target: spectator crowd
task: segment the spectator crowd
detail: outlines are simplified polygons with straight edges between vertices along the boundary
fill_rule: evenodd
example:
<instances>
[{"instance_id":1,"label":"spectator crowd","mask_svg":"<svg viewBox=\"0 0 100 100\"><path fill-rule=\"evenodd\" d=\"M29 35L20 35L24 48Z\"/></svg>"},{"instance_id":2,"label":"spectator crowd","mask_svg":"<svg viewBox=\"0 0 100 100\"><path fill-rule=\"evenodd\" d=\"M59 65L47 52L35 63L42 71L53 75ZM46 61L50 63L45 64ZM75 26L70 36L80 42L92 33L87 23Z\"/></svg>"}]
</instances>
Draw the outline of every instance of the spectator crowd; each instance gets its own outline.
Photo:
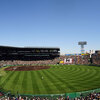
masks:
<instances>
[{"instance_id":1,"label":"spectator crowd","mask_svg":"<svg viewBox=\"0 0 100 100\"><path fill-rule=\"evenodd\" d=\"M63 97L62 96L56 97L42 97L36 96L32 97L22 96L15 97L17 96L10 96L0 97L0 100L100 100L100 93L91 93L85 96L81 96L83 95L81 93L80 97L70 98L69 96L65 97L67 96Z\"/></svg>"},{"instance_id":2,"label":"spectator crowd","mask_svg":"<svg viewBox=\"0 0 100 100\"><path fill-rule=\"evenodd\" d=\"M37 64L40 65L38 64L43 65L54 64L58 64L61 62L59 61L64 61L64 59L72 58L72 63L70 64L88 64L86 65L90 64L90 59L89 55L79 56L81 55L77 56L61 56L54 59L48 60L37 60L33 61L35 60L31 61L27 61L17 60L10 61L12 60L6 61L2 60L1 62L0 60L0 66L13 65L20 65L25 64L29 65L33 64Z\"/></svg>"},{"instance_id":3,"label":"spectator crowd","mask_svg":"<svg viewBox=\"0 0 100 100\"><path fill-rule=\"evenodd\" d=\"M92 63L95 65L100 65L100 54L93 54L91 60L92 58Z\"/></svg>"}]
</instances>

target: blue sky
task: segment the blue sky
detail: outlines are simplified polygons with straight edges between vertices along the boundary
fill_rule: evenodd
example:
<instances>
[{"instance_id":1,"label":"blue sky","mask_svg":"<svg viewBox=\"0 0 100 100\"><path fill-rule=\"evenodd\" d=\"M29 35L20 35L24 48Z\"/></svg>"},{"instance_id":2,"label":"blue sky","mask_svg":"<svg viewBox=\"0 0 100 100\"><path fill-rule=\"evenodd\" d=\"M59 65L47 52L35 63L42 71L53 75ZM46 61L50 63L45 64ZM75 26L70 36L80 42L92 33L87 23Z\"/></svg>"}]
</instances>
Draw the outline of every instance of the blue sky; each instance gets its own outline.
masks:
<instances>
[{"instance_id":1,"label":"blue sky","mask_svg":"<svg viewBox=\"0 0 100 100\"><path fill-rule=\"evenodd\" d=\"M80 52L80 46L78 46L78 41L87 41L88 44L84 47L86 51L93 50L100 50L100 0L0 0L0 45L14 46L18 46L46 47L60 47L61 51L61 54L68 53L76 53Z\"/></svg>"}]
</instances>

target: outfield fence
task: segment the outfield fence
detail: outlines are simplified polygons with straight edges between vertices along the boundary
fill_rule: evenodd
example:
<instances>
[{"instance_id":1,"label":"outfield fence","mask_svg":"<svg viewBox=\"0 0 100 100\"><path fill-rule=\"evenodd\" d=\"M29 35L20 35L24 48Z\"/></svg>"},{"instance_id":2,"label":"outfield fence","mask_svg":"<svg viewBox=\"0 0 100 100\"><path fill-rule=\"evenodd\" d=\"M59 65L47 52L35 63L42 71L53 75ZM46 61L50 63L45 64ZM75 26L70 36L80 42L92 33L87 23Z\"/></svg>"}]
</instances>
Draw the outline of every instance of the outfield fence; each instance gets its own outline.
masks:
<instances>
[{"instance_id":1,"label":"outfield fence","mask_svg":"<svg viewBox=\"0 0 100 100\"><path fill-rule=\"evenodd\" d=\"M29 94L22 94L16 93L18 94L12 94L12 93L8 91L4 92L6 91L0 88L0 93L2 93L4 97L5 96L12 96L13 97L14 96L19 97L17 96L28 97L36 97L47 98L51 99L49 98L53 98L53 99L61 97L66 98L69 96L69 98L83 97L84 97L90 94L91 93L99 93L100 92L100 88L92 90L87 91L75 92L71 93L57 94L40 94L42 95L38 94L37 95Z\"/></svg>"}]
</instances>

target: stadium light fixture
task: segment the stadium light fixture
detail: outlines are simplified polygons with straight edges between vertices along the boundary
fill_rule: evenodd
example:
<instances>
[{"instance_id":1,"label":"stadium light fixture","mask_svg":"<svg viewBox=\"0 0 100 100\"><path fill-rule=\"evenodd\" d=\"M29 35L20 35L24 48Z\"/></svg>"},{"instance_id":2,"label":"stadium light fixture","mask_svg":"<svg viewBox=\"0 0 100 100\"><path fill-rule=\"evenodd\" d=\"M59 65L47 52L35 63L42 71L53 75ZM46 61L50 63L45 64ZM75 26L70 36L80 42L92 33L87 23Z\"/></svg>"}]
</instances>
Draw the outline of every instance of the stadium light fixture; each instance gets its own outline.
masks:
<instances>
[{"instance_id":1,"label":"stadium light fixture","mask_svg":"<svg viewBox=\"0 0 100 100\"><path fill-rule=\"evenodd\" d=\"M87 42L85 41L82 41L78 42L78 45L81 45L81 53L83 54L85 52L84 47L84 45L87 45Z\"/></svg>"}]
</instances>

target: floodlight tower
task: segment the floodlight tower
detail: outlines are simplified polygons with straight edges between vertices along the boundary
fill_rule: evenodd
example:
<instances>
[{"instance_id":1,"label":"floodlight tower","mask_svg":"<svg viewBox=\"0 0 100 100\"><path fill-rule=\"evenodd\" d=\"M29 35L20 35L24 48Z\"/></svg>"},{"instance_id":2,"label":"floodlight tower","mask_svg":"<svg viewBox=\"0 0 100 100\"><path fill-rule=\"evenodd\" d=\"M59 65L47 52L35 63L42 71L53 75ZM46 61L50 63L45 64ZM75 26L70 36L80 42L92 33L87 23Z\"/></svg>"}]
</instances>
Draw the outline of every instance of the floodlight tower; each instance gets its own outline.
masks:
<instances>
[{"instance_id":1,"label":"floodlight tower","mask_svg":"<svg viewBox=\"0 0 100 100\"><path fill-rule=\"evenodd\" d=\"M85 41L82 41L78 42L78 45L81 45L81 53L83 54L85 52L84 47L84 45L87 45L87 42Z\"/></svg>"}]
</instances>

